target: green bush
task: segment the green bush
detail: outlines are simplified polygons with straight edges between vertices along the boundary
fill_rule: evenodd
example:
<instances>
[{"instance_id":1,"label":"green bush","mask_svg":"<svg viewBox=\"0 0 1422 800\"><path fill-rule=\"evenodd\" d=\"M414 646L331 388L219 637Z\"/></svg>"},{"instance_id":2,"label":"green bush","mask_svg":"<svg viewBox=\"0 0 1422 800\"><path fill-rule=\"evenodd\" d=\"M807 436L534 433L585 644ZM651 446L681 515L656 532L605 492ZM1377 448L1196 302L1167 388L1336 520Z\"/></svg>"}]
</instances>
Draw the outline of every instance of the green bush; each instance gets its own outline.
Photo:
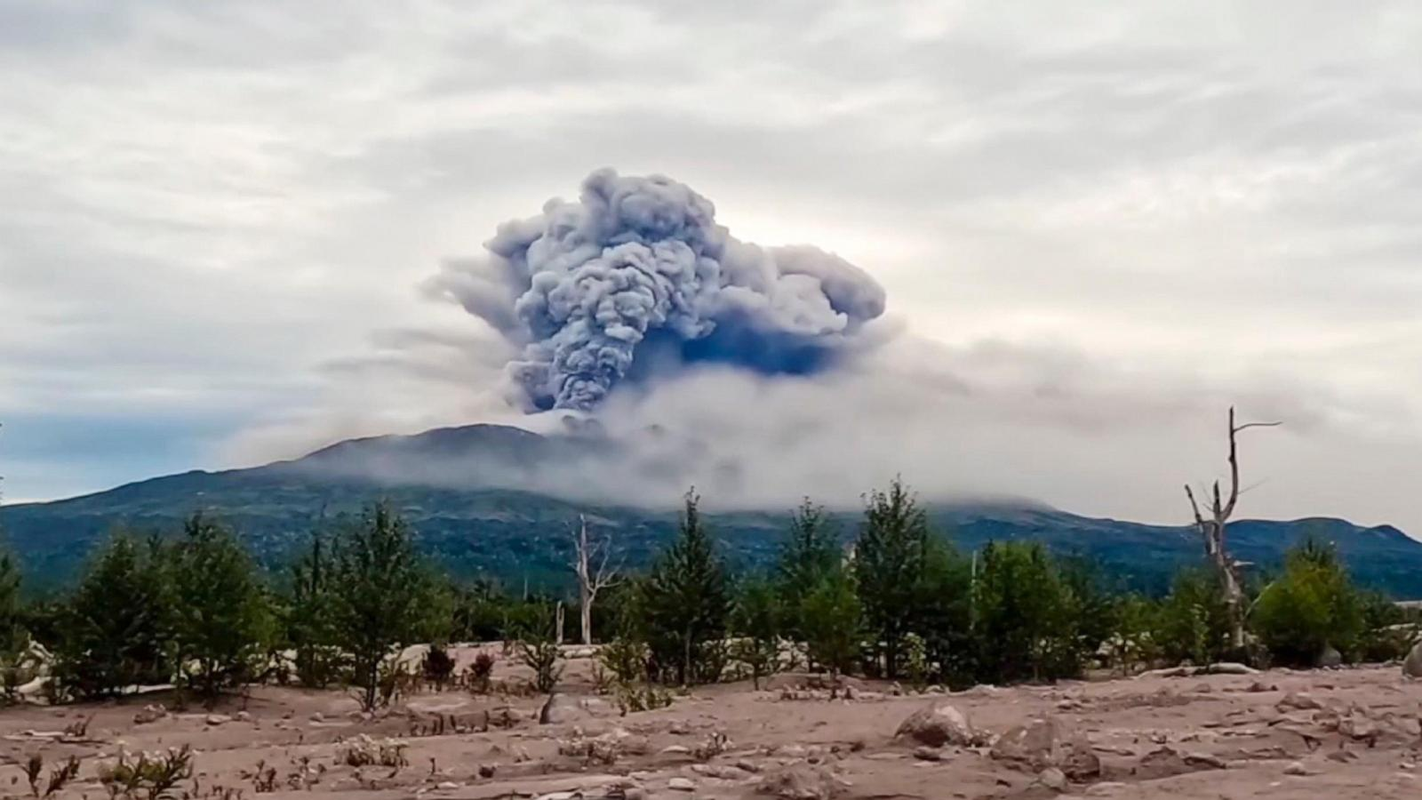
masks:
<instances>
[{"instance_id":1,"label":"green bush","mask_svg":"<svg viewBox=\"0 0 1422 800\"><path fill-rule=\"evenodd\" d=\"M1078 631L1080 622L1070 589L1062 580L1055 562L1040 543L1031 542L991 543L983 550L975 594L975 633L981 653L978 669L978 679L998 683L1025 680L1053 680L1080 675L1085 652Z\"/></svg>"},{"instance_id":2,"label":"green bush","mask_svg":"<svg viewBox=\"0 0 1422 800\"><path fill-rule=\"evenodd\" d=\"M1299 666L1313 666L1326 647L1333 647L1345 654L1354 654L1365 626L1363 602L1332 546L1309 540L1287 554L1283 574L1267 586L1259 597L1251 616L1253 627L1275 662Z\"/></svg>"},{"instance_id":3,"label":"green bush","mask_svg":"<svg viewBox=\"0 0 1422 800\"><path fill-rule=\"evenodd\" d=\"M1216 576L1207 568L1180 571L1173 582L1171 592L1160 605L1152 638L1162 657L1169 663L1189 662L1201 665L1223 660L1229 648L1229 612Z\"/></svg>"}]
</instances>

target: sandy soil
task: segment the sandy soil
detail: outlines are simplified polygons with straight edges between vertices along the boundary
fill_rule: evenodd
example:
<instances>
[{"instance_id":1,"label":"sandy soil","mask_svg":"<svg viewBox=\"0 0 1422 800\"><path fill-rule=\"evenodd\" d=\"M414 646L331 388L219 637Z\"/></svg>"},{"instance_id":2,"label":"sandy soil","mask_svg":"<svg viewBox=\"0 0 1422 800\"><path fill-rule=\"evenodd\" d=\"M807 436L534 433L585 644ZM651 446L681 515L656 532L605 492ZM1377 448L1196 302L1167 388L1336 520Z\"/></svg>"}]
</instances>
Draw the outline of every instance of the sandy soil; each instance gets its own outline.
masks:
<instances>
[{"instance_id":1,"label":"sandy soil","mask_svg":"<svg viewBox=\"0 0 1422 800\"><path fill-rule=\"evenodd\" d=\"M759 692L745 682L700 688L664 709L621 715L613 699L595 696L590 660L571 660L558 706L572 721L539 724L540 697L475 696L462 691L419 692L372 719L359 714L355 700L342 693L262 686L211 711L195 707L136 723L146 706L173 701L160 693L108 704L59 708L28 706L0 710L0 793L17 797L30 795L20 764L36 751L51 765L74 754L81 760L80 774L57 796L100 800L108 795L97 774L121 752L155 751L188 743L196 750L194 775L173 792L173 797L237 799L354 792L372 799L423 796L431 800L522 797L587 798L1042 798L1060 796L1127 798L1415 798L1422 795L1421 683L1406 682L1395 665L1310 673L1277 671L1250 676L1154 677L1001 689L988 686L953 694L894 694L894 687L856 682L853 699L832 699L805 676L779 676ZM1013 727L1049 714L1100 759L1100 772L1063 783L1056 770L996 758L990 742ZM903 720L926 705L948 702L969 717L980 741L931 749L894 735ZM345 756L363 734L378 743L388 737L405 741L404 767L349 766ZM527 674L504 659L494 674L515 683ZM92 716L84 736L62 734L64 728Z\"/></svg>"}]
</instances>

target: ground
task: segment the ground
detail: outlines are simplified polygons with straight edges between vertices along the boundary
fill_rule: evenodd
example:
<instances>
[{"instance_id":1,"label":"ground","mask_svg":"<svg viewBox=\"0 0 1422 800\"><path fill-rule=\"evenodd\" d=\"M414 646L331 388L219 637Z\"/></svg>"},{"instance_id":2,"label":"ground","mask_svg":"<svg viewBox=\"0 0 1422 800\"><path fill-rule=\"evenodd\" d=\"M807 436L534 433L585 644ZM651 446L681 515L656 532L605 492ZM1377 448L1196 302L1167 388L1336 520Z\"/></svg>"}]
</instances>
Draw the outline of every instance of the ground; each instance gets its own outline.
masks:
<instances>
[{"instance_id":1,"label":"ground","mask_svg":"<svg viewBox=\"0 0 1422 800\"><path fill-rule=\"evenodd\" d=\"M851 699L831 698L811 676L779 675L758 692L748 681L700 688L663 709L621 715L615 696L596 696L590 659L571 659L553 715L569 720L539 723L543 697L425 690L409 695L374 717L360 715L355 699L341 692L261 686L210 711L196 706L174 711L172 696L156 693L112 703L64 707L20 706L0 711L0 795L29 796L22 765L34 752L45 757L45 772L72 755L80 759L79 775L55 796L100 799L109 793L97 776L120 755L191 745L195 773L169 793L173 798L231 800L338 792L376 800L419 796L435 800L530 797L579 798L1041 798L1067 796L1122 798L1414 798L1422 794L1418 722L1422 704L1422 682L1407 682L1396 665L1313 672L1273 671L1255 675L1155 676L1008 688L982 687L959 693L908 692L887 684L852 683ZM1017 725L1051 716L1063 740L1074 735L1100 762L1066 780L1048 763L1027 764L1002 758L991 742ZM894 736L901 723L917 709L949 702L971 721L977 741L934 749ZM362 746L374 754L387 737L405 742L402 766L350 766L346 755ZM516 686L528 676L511 655L501 658L494 677Z\"/></svg>"}]
</instances>

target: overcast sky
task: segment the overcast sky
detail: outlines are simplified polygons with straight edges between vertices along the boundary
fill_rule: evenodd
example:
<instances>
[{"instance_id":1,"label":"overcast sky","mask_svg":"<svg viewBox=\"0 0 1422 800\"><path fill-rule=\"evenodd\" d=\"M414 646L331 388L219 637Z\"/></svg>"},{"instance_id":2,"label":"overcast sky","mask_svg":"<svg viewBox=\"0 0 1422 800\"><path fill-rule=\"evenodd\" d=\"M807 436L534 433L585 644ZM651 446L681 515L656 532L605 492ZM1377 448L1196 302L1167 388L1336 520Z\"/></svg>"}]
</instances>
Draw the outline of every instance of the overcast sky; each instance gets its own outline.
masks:
<instances>
[{"instance_id":1,"label":"overcast sky","mask_svg":"<svg viewBox=\"0 0 1422 800\"><path fill-rule=\"evenodd\" d=\"M903 455L905 478L923 488L1028 495L1077 512L1181 523L1188 513L1179 485L1220 471L1224 408L1285 421L1283 429L1249 432L1244 513L1266 516L1334 515L1422 530L1418 461L1422 454L1422 94L1422 9L1411 3L1094 3L824 2L155 2L0 0L0 462L7 501L61 497L168 472L262 463L346 436L515 417L490 390L507 355L484 324L419 290L445 259L474 255L501 220L531 215L597 167L674 176L715 201L719 218L738 238L763 244L814 243L864 267L886 287L894 339L878 367L822 385L724 389L748 407L764 401L778 430L797 409L866 448L907 435L923 451ZM684 385L648 415L673 419L696 403Z\"/></svg>"}]
</instances>

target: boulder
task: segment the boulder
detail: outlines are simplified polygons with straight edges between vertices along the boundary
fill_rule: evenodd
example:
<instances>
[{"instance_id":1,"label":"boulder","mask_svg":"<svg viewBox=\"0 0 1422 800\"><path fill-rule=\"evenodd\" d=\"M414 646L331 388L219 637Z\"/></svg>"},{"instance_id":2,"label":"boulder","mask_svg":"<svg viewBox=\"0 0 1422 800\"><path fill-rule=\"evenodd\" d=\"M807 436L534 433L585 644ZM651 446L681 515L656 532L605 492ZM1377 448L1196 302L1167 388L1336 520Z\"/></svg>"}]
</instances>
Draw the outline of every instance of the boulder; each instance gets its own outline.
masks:
<instances>
[{"instance_id":1,"label":"boulder","mask_svg":"<svg viewBox=\"0 0 1422 800\"><path fill-rule=\"evenodd\" d=\"M1034 771L1057 768L1071 780L1085 780L1097 777L1101 774L1101 762L1085 736L1054 716L1045 716L1013 728L1003 734L989 751L992 758Z\"/></svg>"},{"instance_id":2,"label":"boulder","mask_svg":"<svg viewBox=\"0 0 1422 800\"><path fill-rule=\"evenodd\" d=\"M1405 676L1415 678L1422 678L1422 641L1413 646L1403 663L1402 669Z\"/></svg>"},{"instance_id":3,"label":"boulder","mask_svg":"<svg viewBox=\"0 0 1422 800\"><path fill-rule=\"evenodd\" d=\"M758 794L790 800L831 800L842 793L843 785L825 768L801 764L784 768L769 775L761 781L757 790Z\"/></svg>"},{"instance_id":4,"label":"boulder","mask_svg":"<svg viewBox=\"0 0 1422 800\"><path fill-rule=\"evenodd\" d=\"M1322 708L1322 703L1305 693L1290 691L1276 705L1277 710L1281 711L1296 710L1317 710Z\"/></svg>"},{"instance_id":5,"label":"boulder","mask_svg":"<svg viewBox=\"0 0 1422 800\"><path fill-rule=\"evenodd\" d=\"M563 724L577 722L599 717L609 716L612 712L611 706L599 698L587 698L579 700L565 695L555 693L550 695L541 708L538 717L540 724Z\"/></svg>"},{"instance_id":6,"label":"boulder","mask_svg":"<svg viewBox=\"0 0 1422 800\"><path fill-rule=\"evenodd\" d=\"M965 715L949 702L939 700L919 709L902 722L895 733L895 739L908 740L932 747L941 747L947 745L974 746L982 740Z\"/></svg>"},{"instance_id":7,"label":"boulder","mask_svg":"<svg viewBox=\"0 0 1422 800\"><path fill-rule=\"evenodd\" d=\"M1336 668L1341 666L1343 662L1342 654L1335 648L1330 645L1325 645L1315 659L1315 666L1319 668Z\"/></svg>"}]
</instances>

